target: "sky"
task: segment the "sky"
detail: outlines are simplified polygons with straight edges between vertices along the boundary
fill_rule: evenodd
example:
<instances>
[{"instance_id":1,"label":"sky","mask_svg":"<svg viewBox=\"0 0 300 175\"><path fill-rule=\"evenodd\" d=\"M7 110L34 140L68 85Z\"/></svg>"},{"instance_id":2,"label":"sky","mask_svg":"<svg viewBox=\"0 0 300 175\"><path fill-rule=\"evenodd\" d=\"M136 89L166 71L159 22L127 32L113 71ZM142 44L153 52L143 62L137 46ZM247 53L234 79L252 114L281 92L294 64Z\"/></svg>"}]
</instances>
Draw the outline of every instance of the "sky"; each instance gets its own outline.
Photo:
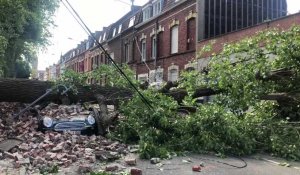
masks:
<instances>
[{"instance_id":1,"label":"sky","mask_svg":"<svg viewBox=\"0 0 300 175\"><path fill-rule=\"evenodd\" d=\"M60 5L59 9L57 11L55 16L53 17L56 24L56 28L51 28L52 36L50 40L52 44L46 48L40 51L38 69L41 70L45 70L45 68L58 62L61 54L64 54L71 49L76 47L81 41L85 40L88 36L72 16L64 6ZM108 26L122 17L122 16L130 11L130 0L68 0L84 21L91 30L92 32L97 31L101 31L103 27ZM300 0L287 0L288 6L288 13L292 14L300 11ZM149 0L135 0L135 5L143 5Z\"/></svg>"}]
</instances>

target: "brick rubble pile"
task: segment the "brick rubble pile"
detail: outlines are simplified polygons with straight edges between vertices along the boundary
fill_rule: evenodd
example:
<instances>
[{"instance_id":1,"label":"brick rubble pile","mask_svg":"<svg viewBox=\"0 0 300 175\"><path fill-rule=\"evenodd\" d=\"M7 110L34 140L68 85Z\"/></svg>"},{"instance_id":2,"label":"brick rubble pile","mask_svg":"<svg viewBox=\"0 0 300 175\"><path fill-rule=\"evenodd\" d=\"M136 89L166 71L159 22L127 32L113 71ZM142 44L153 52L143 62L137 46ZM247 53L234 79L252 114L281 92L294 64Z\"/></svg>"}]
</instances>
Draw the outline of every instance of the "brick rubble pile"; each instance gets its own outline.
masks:
<instances>
[{"instance_id":1,"label":"brick rubble pile","mask_svg":"<svg viewBox=\"0 0 300 175\"><path fill-rule=\"evenodd\" d=\"M127 146L118 142L112 141L101 136L91 135L93 136L78 135L67 133L60 133L52 131L47 131L44 133L37 130L38 126L38 119L29 112L24 113L19 120L15 120L12 115L19 111L25 107L24 105L17 103L0 103L0 142L9 138L17 138L22 140L22 143L9 151L1 153L0 159L13 159L15 167L26 166L33 169L45 166L49 167L55 165L66 167L70 166L71 164L80 160L84 160L86 162L93 163L97 160L103 161L116 159L128 153L128 149ZM51 104L39 112L41 116L47 116L55 118L68 117L79 115L85 115L90 112L83 110L83 108L77 105L66 106Z\"/></svg>"}]
</instances>

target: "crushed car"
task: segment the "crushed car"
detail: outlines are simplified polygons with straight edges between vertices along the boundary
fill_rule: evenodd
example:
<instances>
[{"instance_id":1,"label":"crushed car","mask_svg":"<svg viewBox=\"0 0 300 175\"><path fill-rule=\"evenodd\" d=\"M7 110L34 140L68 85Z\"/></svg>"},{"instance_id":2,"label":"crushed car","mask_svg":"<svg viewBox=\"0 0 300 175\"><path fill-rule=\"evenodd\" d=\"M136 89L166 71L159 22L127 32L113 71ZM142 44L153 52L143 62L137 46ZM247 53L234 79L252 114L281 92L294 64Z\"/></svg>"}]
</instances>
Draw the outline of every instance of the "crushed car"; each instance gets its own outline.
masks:
<instances>
[{"instance_id":1,"label":"crushed car","mask_svg":"<svg viewBox=\"0 0 300 175\"><path fill-rule=\"evenodd\" d=\"M42 131L50 131L63 132L67 132L75 134L84 134L89 135L94 134L99 135L99 127L101 127L101 119L99 113L96 109L90 109L89 113L87 114L80 114L66 118L61 118L45 116L40 116L38 129Z\"/></svg>"}]
</instances>

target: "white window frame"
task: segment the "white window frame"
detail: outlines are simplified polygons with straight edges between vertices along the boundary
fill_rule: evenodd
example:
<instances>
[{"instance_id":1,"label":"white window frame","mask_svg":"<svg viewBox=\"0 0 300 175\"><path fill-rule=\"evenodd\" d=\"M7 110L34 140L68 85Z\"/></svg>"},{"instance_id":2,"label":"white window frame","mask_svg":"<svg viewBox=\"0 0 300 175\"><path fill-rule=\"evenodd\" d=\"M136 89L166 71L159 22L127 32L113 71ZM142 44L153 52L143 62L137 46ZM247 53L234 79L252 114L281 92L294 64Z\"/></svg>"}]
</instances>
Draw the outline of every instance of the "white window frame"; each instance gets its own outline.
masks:
<instances>
[{"instance_id":1,"label":"white window frame","mask_svg":"<svg viewBox=\"0 0 300 175\"><path fill-rule=\"evenodd\" d=\"M153 3L153 11L152 12L153 16L155 16L159 14L160 14L160 13L162 9L162 0L157 0L153 1L152 5Z\"/></svg>"},{"instance_id":2,"label":"white window frame","mask_svg":"<svg viewBox=\"0 0 300 175\"><path fill-rule=\"evenodd\" d=\"M174 65L172 62L172 64L169 68L168 66L168 81L170 81L174 82L178 80L179 76L179 66L178 65ZM172 75L172 74L173 73L171 72L175 70L177 73L177 77L176 77L174 81Z\"/></svg>"},{"instance_id":3,"label":"white window frame","mask_svg":"<svg viewBox=\"0 0 300 175\"><path fill-rule=\"evenodd\" d=\"M111 51L110 56L114 61L114 52L112 52Z\"/></svg>"},{"instance_id":4,"label":"white window frame","mask_svg":"<svg viewBox=\"0 0 300 175\"><path fill-rule=\"evenodd\" d=\"M156 71L156 73L155 78L156 82L163 82L163 70L164 72L163 68L162 68L159 66Z\"/></svg>"},{"instance_id":5,"label":"white window frame","mask_svg":"<svg viewBox=\"0 0 300 175\"><path fill-rule=\"evenodd\" d=\"M118 30L119 35L120 34L122 30L122 24L120 24Z\"/></svg>"},{"instance_id":6,"label":"white window frame","mask_svg":"<svg viewBox=\"0 0 300 175\"><path fill-rule=\"evenodd\" d=\"M117 31L115 27L113 31L113 36L112 36L113 38L116 34L116 30Z\"/></svg>"},{"instance_id":7,"label":"white window frame","mask_svg":"<svg viewBox=\"0 0 300 175\"><path fill-rule=\"evenodd\" d=\"M138 76L138 80L139 82L144 81L148 81L148 74L147 73L145 74L139 74Z\"/></svg>"},{"instance_id":8,"label":"white window frame","mask_svg":"<svg viewBox=\"0 0 300 175\"><path fill-rule=\"evenodd\" d=\"M176 82L177 81L179 76L179 72L178 69L170 69L169 72L169 80L167 81ZM172 77L174 76L177 75L175 76L177 77ZM173 75L174 73L175 75Z\"/></svg>"},{"instance_id":9,"label":"white window frame","mask_svg":"<svg viewBox=\"0 0 300 175\"><path fill-rule=\"evenodd\" d=\"M128 28L133 26L134 25L135 17L136 16L131 17L130 19Z\"/></svg>"},{"instance_id":10,"label":"white window frame","mask_svg":"<svg viewBox=\"0 0 300 175\"><path fill-rule=\"evenodd\" d=\"M86 44L86 50L90 49L89 48L89 41L87 41Z\"/></svg>"},{"instance_id":11,"label":"white window frame","mask_svg":"<svg viewBox=\"0 0 300 175\"><path fill-rule=\"evenodd\" d=\"M149 84L154 83L155 82L156 70L150 70L149 73Z\"/></svg>"},{"instance_id":12,"label":"white window frame","mask_svg":"<svg viewBox=\"0 0 300 175\"><path fill-rule=\"evenodd\" d=\"M151 50L152 58L155 59L157 55L157 43L156 38L154 35L151 39Z\"/></svg>"},{"instance_id":13,"label":"white window frame","mask_svg":"<svg viewBox=\"0 0 300 175\"><path fill-rule=\"evenodd\" d=\"M106 36L106 31L103 35L103 40L105 40Z\"/></svg>"},{"instance_id":14,"label":"white window frame","mask_svg":"<svg viewBox=\"0 0 300 175\"><path fill-rule=\"evenodd\" d=\"M143 22L151 18L152 16L152 5L148 4L150 5L148 5L145 7L144 7L142 11L143 15Z\"/></svg>"},{"instance_id":15,"label":"white window frame","mask_svg":"<svg viewBox=\"0 0 300 175\"><path fill-rule=\"evenodd\" d=\"M146 51L146 47L147 47L146 43L146 39L142 39L141 42L141 61L144 61L142 62L146 61L146 54L147 56Z\"/></svg>"},{"instance_id":16,"label":"white window frame","mask_svg":"<svg viewBox=\"0 0 300 175\"><path fill-rule=\"evenodd\" d=\"M178 53L179 49L179 25L176 25L172 27L171 30L171 54L173 54Z\"/></svg>"}]
</instances>

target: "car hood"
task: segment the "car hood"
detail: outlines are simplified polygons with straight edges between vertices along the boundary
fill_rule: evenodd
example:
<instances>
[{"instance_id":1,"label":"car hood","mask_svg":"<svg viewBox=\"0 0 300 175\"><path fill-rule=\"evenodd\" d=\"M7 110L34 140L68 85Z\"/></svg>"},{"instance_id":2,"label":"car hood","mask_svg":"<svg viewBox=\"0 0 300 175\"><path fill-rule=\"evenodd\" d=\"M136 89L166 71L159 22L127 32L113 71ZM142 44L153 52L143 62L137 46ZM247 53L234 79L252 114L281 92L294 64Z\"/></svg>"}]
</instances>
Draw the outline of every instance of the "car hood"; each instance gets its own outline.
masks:
<instances>
[{"instance_id":1,"label":"car hood","mask_svg":"<svg viewBox=\"0 0 300 175\"><path fill-rule=\"evenodd\" d=\"M58 122L63 121L85 121L86 120L88 116L76 116L68 118L67 118L53 119Z\"/></svg>"}]
</instances>

